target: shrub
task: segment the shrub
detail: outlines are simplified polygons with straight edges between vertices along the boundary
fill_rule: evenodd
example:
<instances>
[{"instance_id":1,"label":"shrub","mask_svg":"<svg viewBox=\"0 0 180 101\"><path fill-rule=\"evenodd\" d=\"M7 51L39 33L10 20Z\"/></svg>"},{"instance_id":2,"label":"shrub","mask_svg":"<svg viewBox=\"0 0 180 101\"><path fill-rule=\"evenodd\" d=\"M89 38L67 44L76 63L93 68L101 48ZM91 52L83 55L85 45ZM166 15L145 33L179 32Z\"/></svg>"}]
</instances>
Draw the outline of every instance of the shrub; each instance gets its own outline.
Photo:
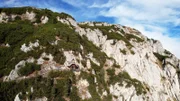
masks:
<instances>
[{"instance_id":1,"label":"shrub","mask_svg":"<svg viewBox=\"0 0 180 101\"><path fill-rule=\"evenodd\" d=\"M111 76L115 76L115 69L108 69L106 70L108 75Z\"/></svg>"},{"instance_id":2,"label":"shrub","mask_svg":"<svg viewBox=\"0 0 180 101\"><path fill-rule=\"evenodd\" d=\"M48 75L48 77L53 78L61 76L61 73L63 72L57 71L50 71Z\"/></svg>"},{"instance_id":3,"label":"shrub","mask_svg":"<svg viewBox=\"0 0 180 101\"><path fill-rule=\"evenodd\" d=\"M17 16L16 15L15 20L21 20L21 17Z\"/></svg>"},{"instance_id":4,"label":"shrub","mask_svg":"<svg viewBox=\"0 0 180 101\"><path fill-rule=\"evenodd\" d=\"M126 38L129 40L133 38L134 40L135 38L137 42L143 42L144 40L135 35L131 34L125 34Z\"/></svg>"},{"instance_id":5,"label":"shrub","mask_svg":"<svg viewBox=\"0 0 180 101\"><path fill-rule=\"evenodd\" d=\"M127 50L123 49L124 50L120 49L120 52L124 54L125 55L126 55L126 51Z\"/></svg>"},{"instance_id":6,"label":"shrub","mask_svg":"<svg viewBox=\"0 0 180 101\"><path fill-rule=\"evenodd\" d=\"M164 56L158 53L154 53L156 52L152 53L161 61L162 61L166 58L170 58L168 56Z\"/></svg>"},{"instance_id":7,"label":"shrub","mask_svg":"<svg viewBox=\"0 0 180 101\"><path fill-rule=\"evenodd\" d=\"M32 8L30 7L15 7L11 8L0 8L0 11L3 12L4 12L9 15L10 14L19 14L20 15L26 12L27 11L32 11Z\"/></svg>"},{"instance_id":8,"label":"shrub","mask_svg":"<svg viewBox=\"0 0 180 101\"><path fill-rule=\"evenodd\" d=\"M72 89L71 93L70 94L70 101L80 101L80 98L77 93L77 88L73 86Z\"/></svg>"},{"instance_id":9,"label":"shrub","mask_svg":"<svg viewBox=\"0 0 180 101\"><path fill-rule=\"evenodd\" d=\"M46 57L42 58L47 61L50 59Z\"/></svg>"},{"instance_id":10,"label":"shrub","mask_svg":"<svg viewBox=\"0 0 180 101\"><path fill-rule=\"evenodd\" d=\"M0 30L1 28L0 35L1 42L9 43L10 45L14 45L20 42L21 40L22 42L24 38L33 33L34 29L33 31L33 26L30 25L26 23L27 24L18 24L14 22L15 23L9 24L0 24Z\"/></svg>"},{"instance_id":11,"label":"shrub","mask_svg":"<svg viewBox=\"0 0 180 101\"><path fill-rule=\"evenodd\" d=\"M73 72L74 71L50 71L48 75L48 77L53 78L59 77L66 78L72 77L74 75Z\"/></svg>"},{"instance_id":12,"label":"shrub","mask_svg":"<svg viewBox=\"0 0 180 101\"><path fill-rule=\"evenodd\" d=\"M64 18L64 19L68 17L73 19L74 20L75 20L72 16L67 14L63 12L59 14L60 18Z\"/></svg>"},{"instance_id":13,"label":"shrub","mask_svg":"<svg viewBox=\"0 0 180 101\"><path fill-rule=\"evenodd\" d=\"M134 54L136 53L132 50L130 50L131 54L135 55Z\"/></svg>"},{"instance_id":14,"label":"shrub","mask_svg":"<svg viewBox=\"0 0 180 101\"><path fill-rule=\"evenodd\" d=\"M64 64L64 63L66 59L66 58L62 52L58 52L53 59L58 63L63 64Z\"/></svg>"},{"instance_id":15,"label":"shrub","mask_svg":"<svg viewBox=\"0 0 180 101\"><path fill-rule=\"evenodd\" d=\"M31 73L32 73L37 70L40 70L40 65L39 65L32 63L26 63L25 66L20 68L18 72L20 75L24 76L25 74L25 76L30 74Z\"/></svg>"},{"instance_id":16,"label":"shrub","mask_svg":"<svg viewBox=\"0 0 180 101\"><path fill-rule=\"evenodd\" d=\"M171 51L169 51L165 49L164 53L168 55L172 54L169 52Z\"/></svg>"},{"instance_id":17,"label":"shrub","mask_svg":"<svg viewBox=\"0 0 180 101\"><path fill-rule=\"evenodd\" d=\"M113 65L113 67L118 68L122 67L121 66L115 62Z\"/></svg>"}]
</instances>

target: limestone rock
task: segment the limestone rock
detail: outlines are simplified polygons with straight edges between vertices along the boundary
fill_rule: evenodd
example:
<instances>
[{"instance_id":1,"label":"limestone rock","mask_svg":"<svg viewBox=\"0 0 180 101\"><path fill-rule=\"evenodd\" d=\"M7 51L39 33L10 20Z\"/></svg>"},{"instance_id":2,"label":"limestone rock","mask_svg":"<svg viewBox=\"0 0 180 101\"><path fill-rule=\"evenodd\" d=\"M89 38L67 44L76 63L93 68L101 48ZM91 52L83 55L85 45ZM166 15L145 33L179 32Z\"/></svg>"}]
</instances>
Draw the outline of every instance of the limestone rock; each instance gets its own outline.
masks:
<instances>
[{"instance_id":1,"label":"limestone rock","mask_svg":"<svg viewBox=\"0 0 180 101\"><path fill-rule=\"evenodd\" d=\"M91 95L88 90L89 82L88 84L87 80L80 79L77 84L78 91L79 95L82 99L83 100L91 98Z\"/></svg>"},{"instance_id":2,"label":"limestone rock","mask_svg":"<svg viewBox=\"0 0 180 101\"><path fill-rule=\"evenodd\" d=\"M46 16L42 16L41 19L41 23L44 24L48 22L49 18Z\"/></svg>"}]
</instances>

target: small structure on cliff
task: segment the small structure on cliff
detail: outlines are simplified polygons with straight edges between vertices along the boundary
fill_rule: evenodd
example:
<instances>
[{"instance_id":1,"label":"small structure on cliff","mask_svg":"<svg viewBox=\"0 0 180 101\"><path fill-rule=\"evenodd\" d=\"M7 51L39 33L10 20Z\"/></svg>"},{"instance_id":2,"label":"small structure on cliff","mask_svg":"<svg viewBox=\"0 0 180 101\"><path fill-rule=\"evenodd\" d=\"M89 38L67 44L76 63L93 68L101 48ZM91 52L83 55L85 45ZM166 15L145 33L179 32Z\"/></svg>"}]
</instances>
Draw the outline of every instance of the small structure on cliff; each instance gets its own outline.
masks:
<instances>
[{"instance_id":1,"label":"small structure on cliff","mask_svg":"<svg viewBox=\"0 0 180 101\"><path fill-rule=\"evenodd\" d=\"M68 66L71 70L75 71L79 71L79 66L75 64L70 64L72 65Z\"/></svg>"}]
</instances>

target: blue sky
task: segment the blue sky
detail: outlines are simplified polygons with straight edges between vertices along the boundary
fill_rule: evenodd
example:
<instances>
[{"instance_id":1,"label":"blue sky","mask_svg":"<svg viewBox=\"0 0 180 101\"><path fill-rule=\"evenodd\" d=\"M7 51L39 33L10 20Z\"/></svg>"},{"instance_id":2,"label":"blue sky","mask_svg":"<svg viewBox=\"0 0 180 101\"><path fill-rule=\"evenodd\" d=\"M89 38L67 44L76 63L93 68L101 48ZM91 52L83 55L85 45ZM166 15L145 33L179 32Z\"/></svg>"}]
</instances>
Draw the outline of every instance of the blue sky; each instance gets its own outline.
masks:
<instances>
[{"instance_id":1,"label":"blue sky","mask_svg":"<svg viewBox=\"0 0 180 101\"><path fill-rule=\"evenodd\" d=\"M100 21L119 24L129 26L137 29L150 38L154 38L155 39L160 40L164 47L165 48L170 51L174 54L179 58L180 58L180 6L180 0L140 0L142 1L136 0L1 0L0 3L0 7L11 7L28 6L32 6L40 8L47 8L57 12L64 12L69 14L73 16L78 22L87 21Z\"/></svg>"}]
</instances>

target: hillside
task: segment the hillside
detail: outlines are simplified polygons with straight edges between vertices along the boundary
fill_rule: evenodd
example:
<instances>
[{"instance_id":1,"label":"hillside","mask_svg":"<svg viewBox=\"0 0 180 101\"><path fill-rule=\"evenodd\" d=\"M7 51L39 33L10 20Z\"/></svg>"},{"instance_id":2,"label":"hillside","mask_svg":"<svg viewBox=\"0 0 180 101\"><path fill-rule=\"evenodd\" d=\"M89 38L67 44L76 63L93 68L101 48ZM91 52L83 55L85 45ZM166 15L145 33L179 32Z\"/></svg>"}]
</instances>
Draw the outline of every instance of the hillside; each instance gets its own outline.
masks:
<instances>
[{"instance_id":1,"label":"hillside","mask_svg":"<svg viewBox=\"0 0 180 101\"><path fill-rule=\"evenodd\" d=\"M110 24L102 22L87 22L77 23L73 17L67 14L53 12L47 9L40 9L29 7L22 7L18 8L0 8L0 96L1 101L57 101L135 101L180 101L180 60L168 51L164 49L159 41L148 38L135 29L129 27L116 24Z\"/></svg>"}]
</instances>

